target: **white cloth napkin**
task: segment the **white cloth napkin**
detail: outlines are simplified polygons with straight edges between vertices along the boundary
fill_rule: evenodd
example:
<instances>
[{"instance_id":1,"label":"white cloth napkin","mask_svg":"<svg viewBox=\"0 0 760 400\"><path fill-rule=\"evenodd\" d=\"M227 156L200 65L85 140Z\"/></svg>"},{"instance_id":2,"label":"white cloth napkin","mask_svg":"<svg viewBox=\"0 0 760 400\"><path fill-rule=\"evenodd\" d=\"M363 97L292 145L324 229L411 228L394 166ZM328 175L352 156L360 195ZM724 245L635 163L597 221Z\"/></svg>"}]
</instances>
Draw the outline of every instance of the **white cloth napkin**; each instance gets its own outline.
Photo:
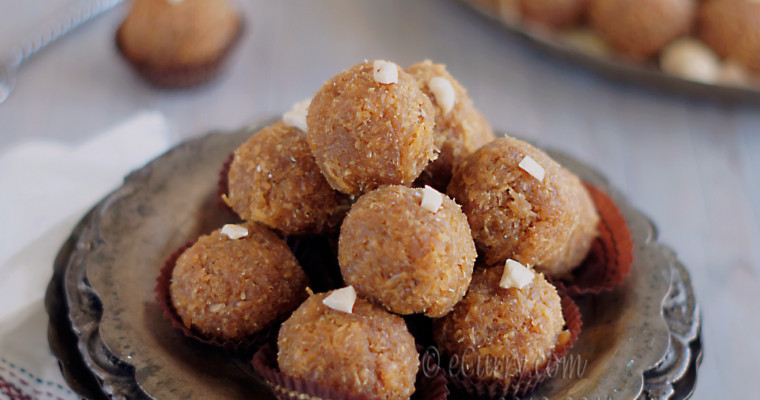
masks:
<instances>
[{"instance_id":1,"label":"white cloth napkin","mask_svg":"<svg viewBox=\"0 0 760 400\"><path fill-rule=\"evenodd\" d=\"M160 113L145 111L77 146L58 142L37 140L23 143L0 154L0 237L0 399L32 398L71 399L78 397L67 388L47 341L47 317L43 303L46 287L52 275L52 266L55 255L75 224L91 206L108 193L119 186L123 178L132 170L140 167L169 148L172 142L166 121Z\"/></svg>"}]
</instances>

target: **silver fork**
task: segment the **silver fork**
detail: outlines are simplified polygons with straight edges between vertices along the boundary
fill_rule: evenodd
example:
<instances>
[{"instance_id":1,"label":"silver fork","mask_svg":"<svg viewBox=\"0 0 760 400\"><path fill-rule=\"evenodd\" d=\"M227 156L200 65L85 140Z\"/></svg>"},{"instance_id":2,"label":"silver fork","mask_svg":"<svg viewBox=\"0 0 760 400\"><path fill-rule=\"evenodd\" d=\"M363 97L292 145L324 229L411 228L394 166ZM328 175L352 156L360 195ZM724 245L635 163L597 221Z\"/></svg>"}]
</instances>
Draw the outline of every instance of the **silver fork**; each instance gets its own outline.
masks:
<instances>
[{"instance_id":1,"label":"silver fork","mask_svg":"<svg viewBox=\"0 0 760 400\"><path fill-rule=\"evenodd\" d=\"M88 0L74 5L64 13L56 18L15 46L11 51L10 56L6 57L0 64L0 105L4 102L15 88L17 71L23 63L58 39L84 23L122 3L125 0Z\"/></svg>"}]
</instances>

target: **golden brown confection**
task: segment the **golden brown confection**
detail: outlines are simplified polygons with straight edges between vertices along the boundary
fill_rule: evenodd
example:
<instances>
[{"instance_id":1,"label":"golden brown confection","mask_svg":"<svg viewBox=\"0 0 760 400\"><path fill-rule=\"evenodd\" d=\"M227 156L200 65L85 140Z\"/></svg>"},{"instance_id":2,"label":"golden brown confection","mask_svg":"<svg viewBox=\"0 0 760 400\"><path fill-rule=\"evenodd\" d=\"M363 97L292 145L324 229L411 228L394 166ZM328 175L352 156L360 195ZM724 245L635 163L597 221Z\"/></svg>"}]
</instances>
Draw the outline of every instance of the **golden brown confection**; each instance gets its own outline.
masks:
<instances>
[{"instance_id":1,"label":"golden brown confection","mask_svg":"<svg viewBox=\"0 0 760 400\"><path fill-rule=\"evenodd\" d=\"M484 117L474 106L466 91L448 72L444 64L434 64L429 59L409 66L406 71L418 80L421 90L430 98L435 109L435 121L434 140L436 148L440 151L438 158L427 166L414 184L420 186L429 185L444 192L454 168L463 157L495 138L492 129ZM454 90L455 98L453 108L447 110L438 103L436 96L429 86L430 80L435 77L444 78L450 82Z\"/></svg>"},{"instance_id":2,"label":"golden brown confection","mask_svg":"<svg viewBox=\"0 0 760 400\"><path fill-rule=\"evenodd\" d=\"M414 339L409 332L403 319L390 313L360 298L356 300L351 314L331 309L321 302L329 293L311 295L282 325L278 339L278 361L280 370L285 374L296 378L310 380L340 390L368 395L372 398L399 400L409 398L414 391L415 379L419 365Z\"/></svg>"},{"instance_id":3,"label":"golden brown confection","mask_svg":"<svg viewBox=\"0 0 760 400\"><path fill-rule=\"evenodd\" d=\"M756 71L760 71L760 2L745 0L707 0L701 4L699 12L699 36L723 58L731 58Z\"/></svg>"},{"instance_id":4,"label":"golden brown confection","mask_svg":"<svg viewBox=\"0 0 760 400\"><path fill-rule=\"evenodd\" d=\"M526 142L506 136L491 142L466 158L454 175L447 193L458 202L467 216L478 248L482 252L488 265L502 264L509 258L534 267L548 275L560 276L568 272L582 261L596 236L598 216L588 192L577 177L551 159L548 155ZM518 166L527 155L544 168L545 174L542 182Z\"/></svg>"},{"instance_id":5,"label":"golden brown confection","mask_svg":"<svg viewBox=\"0 0 760 400\"><path fill-rule=\"evenodd\" d=\"M300 234L319 234L338 230L341 221L350 206L347 196L333 190L324 178L314 160L306 141L306 134L298 128L287 126L284 122L280 121L258 131L247 141L236 149L228 174L229 195L228 199L232 209L243 219L260 222L287 235Z\"/></svg>"},{"instance_id":6,"label":"golden brown confection","mask_svg":"<svg viewBox=\"0 0 760 400\"><path fill-rule=\"evenodd\" d=\"M585 14L589 0L521 0L521 8L523 16L525 19L551 27L559 28L571 26L578 23Z\"/></svg>"},{"instance_id":7,"label":"golden brown confection","mask_svg":"<svg viewBox=\"0 0 760 400\"><path fill-rule=\"evenodd\" d=\"M456 356L463 365L465 372L472 375L482 371L483 375L475 375L480 379L495 379L507 381L516 376L522 376L544 366L556 348L571 337L563 328L564 322L560 299L554 287L541 275L537 274L530 284L521 289L516 288L504 289L499 286L503 267L492 267L475 271L471 285L466 296L447 316L434 322L434 338L440 349L451 357ZM476 368L486 362L495 365L494 360L498 360L498 368Z\"/></svg>"},{"instance_id":8,"label":"golden brown confection","mask_svg":"<svg viewBox=\"0 0 760 400\"><path fill-rule=\"evenodd\" d=\"M444 195L441 208L434 213L422 207L423 189L414 189L401 186L387 186L365 194L355 203L341 227L338 256L342 274L347 284L353 285L360 296L383 305L391 311L398 314L422 313L431 317L444 316L464 296L471 279L476 253L467 219L455 202Z\"/></svg>"},{"instance_id":9,"label":"golden brown confection","mask_svg":"<svg viewBox=\"0 0 760 400\"><path fill-rule=\"evenodd\" d=\"M621 54L634 60L643 60L655 55L671 41L688 33L691 28L696 9L695 0L590 0L589 9L589 22Z\"/></svg>"},{"instance_id":10,"label":"golden brown confection","mask_svg":"<svg viewBox=\"0 0 760 400\"><path fill-rule=\"evenodd\" d=\"M207 235L202 236L178 258L173 272L170 288L171 302L185 326L196 331L206 338L237 341L260 331L296 308L306 296L307 279L296 259L282 239L259 224L251 223L243 225L249 230L246 237L232 240L219 229Z\"/></svg>"},{"instance_id":11,"label":"golden brown confection","mask_svg":"<svg viewBox=\"0 0 760 400\"><path fill-rule=\"evenodd\" d=\"M397 184L410 185L429 162L435 158L433 134L435 112L429 99L419 88L415 79L396 65L399 82L386 84L375 81L373 62L363 62L337 75L325 83L312 100L307 115L308 132L307 137L311 149L321 170L332 187L344 193L357 195L387 184Z\"/></svg>"},{"instance_id":12,"label":"golden brown confection","mask_svg":"<svg viewBox=\"0 0 760 400\"><path fill-rule=\"evenodd\" d=\"M121 51L145 76L157 84L165 86L182 86L185 82L189 85L197 83L213 74L239 34L242 25L240 17L228 0L184 0L180 2L173 2L166 0L135 0L129 13L117 33L117 40ZM192 81L193 77L199 81Z\"/></svg>"}]
</instances>

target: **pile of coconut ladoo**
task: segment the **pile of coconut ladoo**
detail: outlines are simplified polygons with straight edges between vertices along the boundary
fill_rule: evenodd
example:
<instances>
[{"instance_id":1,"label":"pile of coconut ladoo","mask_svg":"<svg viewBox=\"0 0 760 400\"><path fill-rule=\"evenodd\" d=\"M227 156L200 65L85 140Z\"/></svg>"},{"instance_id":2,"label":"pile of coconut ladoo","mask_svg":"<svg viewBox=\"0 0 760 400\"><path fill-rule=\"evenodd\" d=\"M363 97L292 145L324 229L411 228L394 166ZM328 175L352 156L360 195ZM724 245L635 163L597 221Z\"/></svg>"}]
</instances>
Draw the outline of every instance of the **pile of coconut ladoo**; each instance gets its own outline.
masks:
<instances>
[{"instance_id":1,"label":"pile of coconut ladoo","mask_svg":"<svg viewBox=\"0 0 760 400\"><path fill-rule=\"evenodd\" d=\"M256 132L236 149L227 170L224 201L244 222L224 226L200 238L171 260L167 299L170 309L188 332L221 345L240 343L268 331L277 336L273 373L285 378L278 380L262 372L276 394L286 399L311 394L315 387L328 387L346 398L356 395L384 399L408 399L414 392L421 368L418 344L434 341L444 359L459 359L461 371L472 372L484 356L503 362L483 376L445 371L451 385L478 397L518 395L532 389L549 374L542 373L568 350L580 329L580 314L573 303L562 297L550 280L567 276L581 265L597 235L598 215L593 201L580 179L534 146L512 137L496 137L461 85L440 65L428 60L403 68L389 61L376 60L358 64L329 79L311 99L296 104L282 119ZM284 239L305 235L338 237L333 250L344 282L320 293L313 293L307 275ZM403 317L413 315L430 321L433 337L414 337Z\"/></svg>"}]
</instances>

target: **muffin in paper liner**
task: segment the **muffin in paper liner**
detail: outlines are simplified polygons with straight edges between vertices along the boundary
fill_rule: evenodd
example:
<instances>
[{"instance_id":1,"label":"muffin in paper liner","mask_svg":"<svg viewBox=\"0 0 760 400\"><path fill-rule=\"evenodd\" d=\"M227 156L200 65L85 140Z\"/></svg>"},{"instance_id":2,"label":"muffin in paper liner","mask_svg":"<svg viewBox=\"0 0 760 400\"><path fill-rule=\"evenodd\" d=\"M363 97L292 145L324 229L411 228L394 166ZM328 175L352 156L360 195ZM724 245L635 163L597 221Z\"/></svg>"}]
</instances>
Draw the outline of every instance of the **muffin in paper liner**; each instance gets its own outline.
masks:
<instances>
[{"instance_id":1,"label":"muffin in paper liner","mask_svg":"<svg viewBox=\"0 0 760 400\"><path fill-rule=\"evenodd\" d=\"M280 372L277 363L277 356L273 347L268 344L259 349L255 354L251 362L254 370L260 375L276 396L280 400L376 400L379 398L369 397L365 395L346 392L322 385L316 382L292 377ZM446 385L446 381L440 369L429 354L423 353L421 357L421 366L418 372L415 384L415 391L411 397L412 400L443 400L447 398L449 393ZM417 350L421 351L422 347L418 345ZM429 368L422 368L423 363Z\"/></svg>"},{"instance_id":2,"label":"muffin in paper liner","mask_svg":"<svg viewBox=\"0 0 760 400\"><path fill-rule=\"evenodd\" d=\"M558 279L550 279L560 292L571 295L590 294L597 294L603 291L611 290L618 286L629 273L633 257L633 243L631 233L624 218L613 200L604 192L588 182L584 183L592 199L599 215L598 235L581 265L570 272L569 276Z\"/></svg>"},{"instance_id":3,"label":"muffin in paper liner","mask_svg":"<svg viewBox=\"0 0 760 400\"><path fill-rule=\"evenodd\" d=\"M498 380L490 379L480 379L470 376L465 376L461 371L452 371L451 365L447 368L443 363L442 371L450 387L456 391L467 395L472 398L487 399L507 398L523 396L531 392L542 382L555 375L562 358L573 346L581 330L582 323L580 311L577 306L569 296L563 294L561 302L566 328L570 334L569 340L563 345L558 346L544 366L536 370L530 371L514 379L508 384ZM444 359L444 363L448 362Z\"/></svg>"},{"instance_id":4,"label":"muffin in paper liner","mask_svg":"<svg viewBox=\"0 0 760 400\"><path fill-rule=\"evenodd\" d=\"M228 176L230 167L234 159L234 152L232 152L225 160L219 173L219 180L217 184L217 194L218 204L221 209L233 216L238 216L236 212L232 209L225 199L229 192L229 176Z\"/></svg>"},{"instance_id":5,"label":"muffin in paper liner","mask_svg":"<svg viewBox=\"0 0 760 400\"><path fill-rule=\"evenodd\" d=\"M168 89L174 89L187 88L201 85L209 81L219 74L223 68L228 57L232 49L240 39L245 25L241 18L238 31L234 38L227 45L222 54L214 59L202 64L186 67L168 68L157 68L145 63L135 61L129 58L125 52L121 38L121 29L118 30L116 36L116 46L119 52L129 63L138 74L151 84L157 87Z\"/></svg>"},{"instance_id":6,"label":"muffin in paper liner","mask_svg":"<svg viewBox=\"0 0 760 400\"><path fill-rule=\"evenodd\" d=\"M184 335L197 341L205 344L236 352L253 352L264 344L276 338L279 323L275 323L255 334L238 341L210 338L201 335L191 329L186 327L172 305L169 286L170 287L172 275L177 259L189 248L195 243L197 239L193 239L176 249L165 261L156 280L157 281L155 289L156 299L164 317L176 328L183 332Z\"/></svg>"}]
</instances>

